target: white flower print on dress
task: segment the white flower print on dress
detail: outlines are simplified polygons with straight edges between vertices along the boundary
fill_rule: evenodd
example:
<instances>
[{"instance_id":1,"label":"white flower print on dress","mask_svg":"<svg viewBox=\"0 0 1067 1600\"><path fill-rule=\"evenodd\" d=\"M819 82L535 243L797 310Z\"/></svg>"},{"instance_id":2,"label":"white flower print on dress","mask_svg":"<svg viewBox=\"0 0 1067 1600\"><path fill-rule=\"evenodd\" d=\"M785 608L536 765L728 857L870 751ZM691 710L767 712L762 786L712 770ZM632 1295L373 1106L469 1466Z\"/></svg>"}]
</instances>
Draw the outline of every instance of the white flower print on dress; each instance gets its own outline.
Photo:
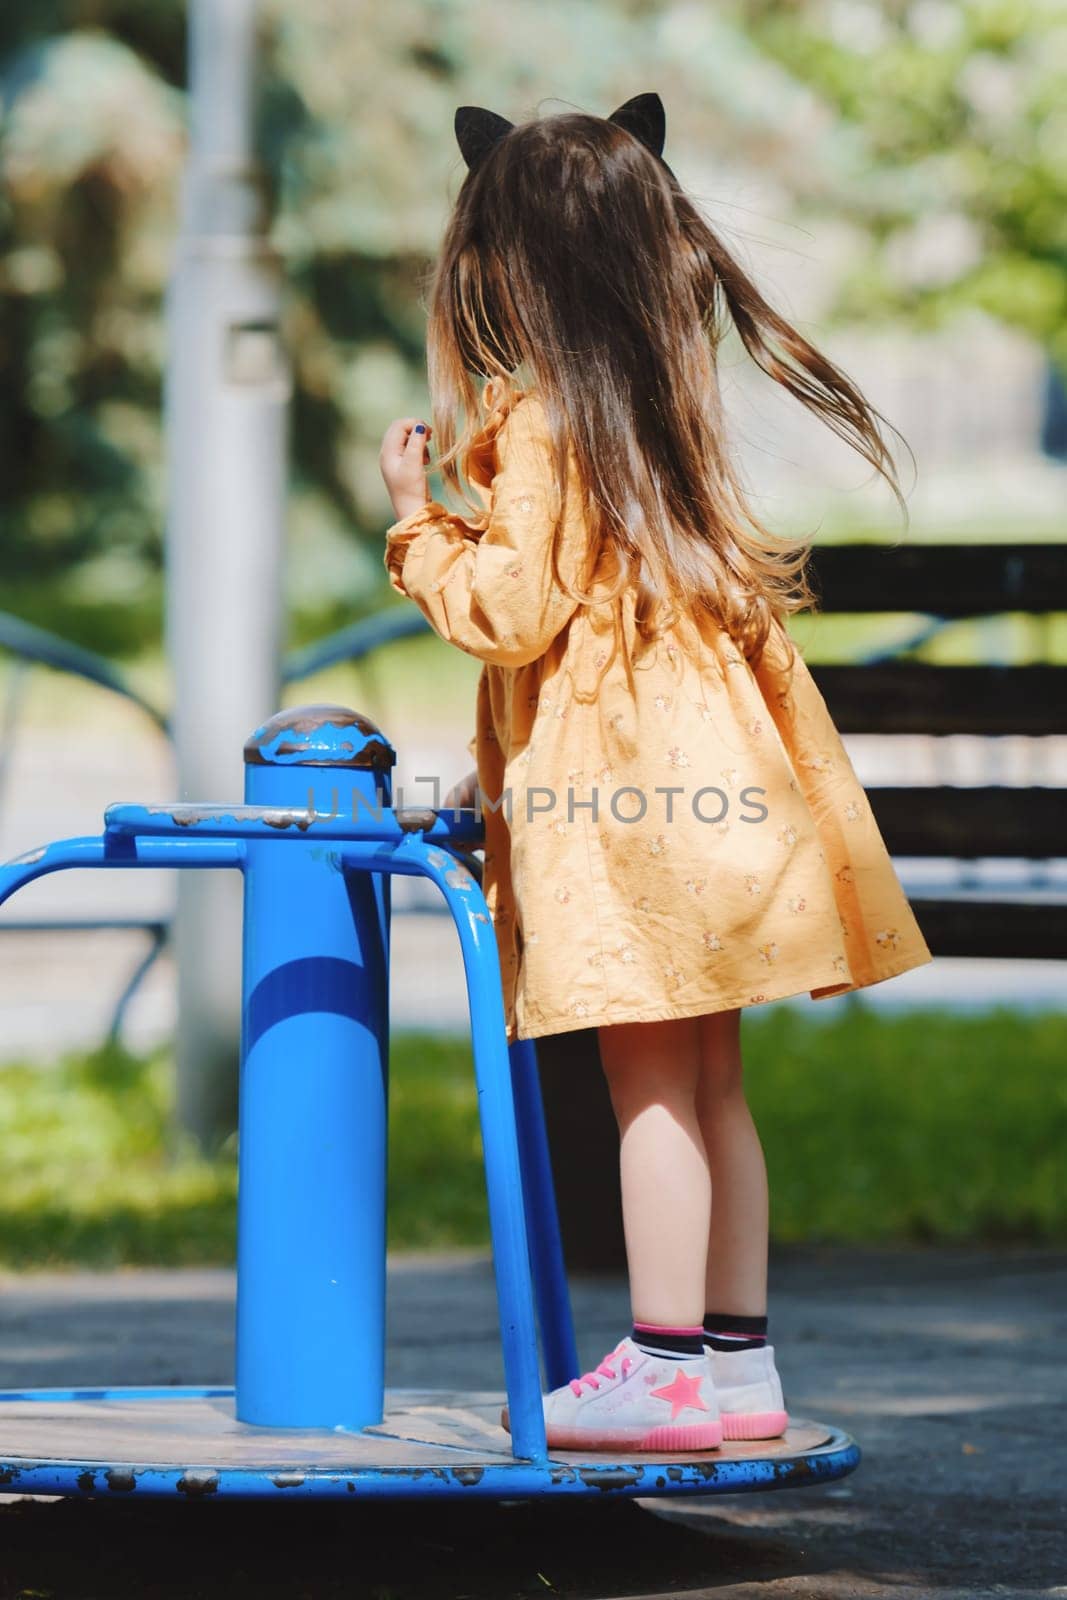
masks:
<instances>
[{"instance_id":1,"label":"white flower print on dress","mask_svg":"<svg viewBox=\"0 0 1067 1600\"><path fill-rule=\"evenodd\" d=\"M583 1018L589 1016L589 1007L587 1002L583 1000L573 1000L570 1004L569 1009L570 1013L577 1018Z\"/></svg>"},{"instance_id":2,"label":"white flower print on dress","mask_svg":"<svg viewBox=\"0 0 1067 1600\"><path fill-rule=\"evenodd\" d=\"M753 717L746 726L747 732L754 737L758 736L763 730L763 722L757 717Z\"/></svg>"},{"instance_id":3,"label":"white flower print on dress","mask_svg":"<svg viewBox=\"0 0 1067 1600\"><path fill-rule=\"evenodd\" d=\"M523 514L530 514L534 509L535 503L533 498L529 495L522 495L515 499L513 503L516 509Z\"/></svg>"},{"instance_id":4,"label":"white flower print on dress","mask_svg":"<svg viewBox=\"0 0 1067 1600\"><path fill-rule=\"evenodd\" d=\"M795 915L803 912L806 908L807 901L802 896L792 896L786 902L788 910Z\"/></svg>"},{"instance_id":5,"label":"white flower print on dress","mask_svg":"<svg viewBox=\"0 0 1067 1600\"><path fill-rule=\"evenodd\" d=\"M795 826L791 824L787 824L780 830L776 836L778 842L788 846L792 846L796 844L798 838L798 834Z\"/></svg>"},{"instance_id":6,"label":"white flower print on dress","mask_svg":"<svg viewBox=\"0 0 1067 1600\"><path fill-rule=\"evenodd\" d=\"M736 787L739 777L739 770L735 768L720 769L720 775L727 787L731 788Z\"/></svg>"},{"instance_id":7,"label":"white flower print on dress","mask_svg":"<svg viewBox=\"0 0 1067 1600\"><path fill-rule=\"evenodd\" d=\"M615 952L616 957L622 964L629 965L634 964L636 960L636 953L634 945L630 942L626 942L618 947Z\"/></svg>"},{"instance_id":8,"label":"white flower print on dress","mask_svg":"<svg viewBox=\"0 0 1067 1600\"><path fill-rule=\"evenodd\" d=\"M679 747L675 746L670 749L667 753L667 762L674 768L685 768L690 766L690 762L688 756Z\"/></svg>"},{"instance_id":9,"label":"white flower print on dress","mask_svg":"<svg viewBox=\"0 0 1067 1600\"><path fill-rule=\"evenodd\" d=\"M855 881L854 872L850 863L846 863L839 868L835 873L835 877L839 882L851 884Z\"/></svg>"},{"instance_id":10,"label":"white flower print on dress","mask_svg":"<svg viewBox=\"0 0 1067 1600\"><path fill-rule=\"evenodd\" d=\"M846 958L843 954L838 954L833 957L832 963L834 970L843 975L848 975L848 964Z\"/></svg>"},{"instance_id":11,"label":"white flower print on dress","mask_svg":"<svg viewBox=\"0 0 1067 1600\"><path fill-rule=\"evenodd\" d=\"M766 963L771 964L776 961L779 953L779 948L776 942L772 941L758 948L758 952L761 959Z\"/></svg>"},{"instance_id":12,"label":"white flower print on dress","mask_svg":"<svg viewBox=\"0 0 1067 1600\"><path fill-rule=\"evenodd\" d=\"M559 885L555 891L554 897L559 904L568 904L572 898L570 888L565 885Z\"/></svg>"},{"instance_id":13,"label":"white flower print on dress","mask_svg":"<svg viewBox=\"0 0 1067 1600\"><path fill-rule=\"evenodd\" d=\"M832 769L833 764L829 756L822 753L803 759L801 764L814 771L828 771Z\"/></svg>"},{"instance_id":14,"label":"white flower print on dress","mask_svg":"<svg viewBox=\"0 0 1067 1600\"><path fill-rule=\"evenodd\" d=\"M703 894L707 884L706 877L687 879L685 885L686 891L692 894L697 895Z\"/></svg>"},{"instance_id":15,"label":"white flower print on dress","mask_svg":"<svg viewBox=\"0 0 1067 1600\"><path fill-rule=\"evenodd\" d=\"M673 966L669 966L663 969L663 975L665 983L668 989L673 990L679 987L685 980L685 974L679 969Z\"/></svg>"},{"instance_id":16,"label":"white flower print on dress","mask_svg":"<svg viewBox=\"0 0 1067 1600\"><path fill-rule=\"evenodd\" d=\"M651 912L651 904L647 896L640 896L631 902L633 908L642 914L646 915Z\"/></svg>"},{"instance_id":17,"label":"white flower print on dress","mask_svg":"<svg viewBox=\"0 0 1067 1600\"><path fill-rule=\"evenodd\" d=\"M747 892L751 895L759 895L762 891L762 886L758 874L745 873L745 881Z\"/></svg>"},{"instance_id":18,"label":"white flower print on dress","mask_svg":"<svg viewBox=\"0 0 1067 1600\"><path fill-rule=\"evenodd\" d=\"M718 934L710 931L705 931L702 936L702 942L705 948L709 951L720 950L724 948L724 944Z\"/></svg>"},{"instance_id":19,"label":"white flower print on dress","mask_svg":"<svg viewBox=\"0 0 1067 1600\"><path fill-rule=\"evenodd\" d=\"M672 696L664 694L659 694L654 697L653 703L656 709L660 711L666 711L670 709L672 702Z\"/></svg>"},{"instance_id":20,"label":"white flower print on dress","mask_svg":"<svg viewBox=\"0 0 1067 1600\"><path fill-rule=\"evenodd\" d=\"M879 930L875 934L875 941L880 947L894 949L898 946L900 936L898 930L894 929Z\"/></svg>"},{"instance_id":21,"label":"white flower print on dress","mask_svg":"<svg viewBox=\"0 0 1067 1600\"><path fill-rule=\"evenodd\" d=\"M648 849L650 854L657 856L664 853L667 848L667 842L665 837L661 832L648 841Z\"/></svg>"},{"instance_id":22,"label":"white flower print on dress","mask_svg":"<svg viewBox=\"0 0 1067 1600\"><path fill-rule=\"evenodd\" d=\"M847 820L853 821L859 818L861 814L860 808L856 801L851 800L844 806L844 815Z\"/></svg>"}]
</instances>

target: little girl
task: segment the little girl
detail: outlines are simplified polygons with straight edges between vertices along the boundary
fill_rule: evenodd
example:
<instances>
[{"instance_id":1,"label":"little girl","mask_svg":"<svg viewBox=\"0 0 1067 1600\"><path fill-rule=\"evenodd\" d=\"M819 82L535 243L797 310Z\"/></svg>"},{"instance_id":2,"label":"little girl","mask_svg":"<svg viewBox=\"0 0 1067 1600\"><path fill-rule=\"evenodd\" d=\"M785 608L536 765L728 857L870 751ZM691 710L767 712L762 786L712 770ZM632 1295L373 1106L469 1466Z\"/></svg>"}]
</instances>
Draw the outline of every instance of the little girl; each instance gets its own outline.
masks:
<instances>
[{"instance_id":1,"label":"little girl","mask_svg":"<svg viewBox=\"0 0 1067 1600\"><path fill-rule=\"evenodd\" d=\"M380 464L398 520L388 530L385 560L393 586L418 604L440 636L484 662L477 696L476 771L446 801L485 810L485 890L497 936L510 1041L594 1026L618 1124L633 1329L598 1366L545 1397L548 1443L555 1448L685 1450L782 1435L788 1420L766 1320L768 1197L763 1151L744 1096L739 1036L740 1009L807 991L817 1000L876 983L931 959L838 733L783 618L815 602L802 572L811 547L776 540L748 506L726 446L715 363L728 312L751 358L869 460L902 499L875 412L845 375L769 307L663 163L664 110L656 94L641 94L604 119L574 112L516 125L477 106L457 110L455 132L467 168L431 284L427 363L441 474L469 515L427 497L428 427L412 417L394 420L384 435ZM465 495L456 462L477 493Z\"/></svg>"}]
</instances>

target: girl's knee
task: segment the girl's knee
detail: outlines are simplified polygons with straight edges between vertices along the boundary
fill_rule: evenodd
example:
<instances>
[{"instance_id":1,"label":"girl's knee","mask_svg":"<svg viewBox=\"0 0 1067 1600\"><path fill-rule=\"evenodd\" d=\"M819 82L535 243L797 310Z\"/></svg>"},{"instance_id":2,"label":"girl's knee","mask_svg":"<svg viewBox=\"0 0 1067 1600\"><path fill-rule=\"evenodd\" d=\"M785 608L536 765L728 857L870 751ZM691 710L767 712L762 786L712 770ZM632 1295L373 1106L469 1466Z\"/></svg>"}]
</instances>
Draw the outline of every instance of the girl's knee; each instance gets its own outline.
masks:
<instances>
[{"instance_id":1,"label":"girl's knee","mask_svg":"<svg viewBox=\"0 0 1067 1600\"><path fill-rule=\"evenodd\" d=\"M695 1102L700 1070L699 1042L695 1027L687 1018L681 1022L625 1024L599 1030L600 1056L616 1115L631 1115L647 1106L658 1104L673 1109L691 1107Z\"/></svg>"}]
</instances>

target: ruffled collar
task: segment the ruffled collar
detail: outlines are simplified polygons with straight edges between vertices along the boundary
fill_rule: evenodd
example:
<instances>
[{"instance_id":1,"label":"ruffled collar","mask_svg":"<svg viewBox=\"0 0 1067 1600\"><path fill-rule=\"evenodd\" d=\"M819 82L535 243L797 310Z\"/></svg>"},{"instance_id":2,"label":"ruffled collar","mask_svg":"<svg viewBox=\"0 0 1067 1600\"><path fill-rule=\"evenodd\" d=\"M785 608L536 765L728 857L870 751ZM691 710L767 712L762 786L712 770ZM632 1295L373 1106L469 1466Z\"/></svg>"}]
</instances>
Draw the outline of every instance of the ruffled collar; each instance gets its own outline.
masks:
<instances>
[{"instance_id":1,"label":"ruffled collar","mask_svg":"<svg viewBox=\"0 0 1067 1600\"><path fill-rule=\"evenodd\" d=\"M483 385L482 402L486 415L482 426L472 439L465 456L464 473L471 482L489 487L497 467L493 442L504 419L519 400L532 390L512 390L499 378L491 378Z\"/></svg>"},{"instance_id":2,"label":"ruffled collar","mask_svg":"<svg viewBox=\"0 0 1067 1600\"><path fill-rule=\"evenodd\" d=\"M483 385L482 402L488 416L507 413L529 390L514 391L500 378L492 377Z\"/></svg>"}]
</instances>

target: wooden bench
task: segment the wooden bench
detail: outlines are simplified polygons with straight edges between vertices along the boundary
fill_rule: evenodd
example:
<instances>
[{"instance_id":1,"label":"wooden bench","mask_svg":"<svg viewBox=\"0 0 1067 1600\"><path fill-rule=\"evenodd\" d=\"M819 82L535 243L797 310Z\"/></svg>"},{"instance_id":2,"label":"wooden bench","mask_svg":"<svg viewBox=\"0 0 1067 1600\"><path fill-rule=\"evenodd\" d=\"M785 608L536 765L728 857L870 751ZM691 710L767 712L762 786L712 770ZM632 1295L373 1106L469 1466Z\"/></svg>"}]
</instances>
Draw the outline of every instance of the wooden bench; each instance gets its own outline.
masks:
<instances>
[{"instance_id":1,"label":"wooden bench","mask_svg":"<svg viewBox=\"0 0 1067 1600\"><path fill-rule=\"evenodd\" d=\"M807 664L842 735L1067 735L1067 665L944 665L921 659L916 652L959 620L1021 612L1042 619L1067 610L1067 544L826 546L816 548L809 571L822 615L906 613L916 619L903 644L865 652L861 660L843 665ZM1067 855L1067 792L1061 787L939 784L879 785L866 789L878 824L893 858L948 858L958 865L948 887L904 887L924 935L935 957L1067 959L1067 883L1052 876L1047 863ZM619 1271L624 1267L615 1124L597 1056L595 1029L537 1041L565 1250L571 1269ZM1025 863L1015 877L992 885L980 877L974 863L986 859Z\"/></svg>"}]
</instances>

